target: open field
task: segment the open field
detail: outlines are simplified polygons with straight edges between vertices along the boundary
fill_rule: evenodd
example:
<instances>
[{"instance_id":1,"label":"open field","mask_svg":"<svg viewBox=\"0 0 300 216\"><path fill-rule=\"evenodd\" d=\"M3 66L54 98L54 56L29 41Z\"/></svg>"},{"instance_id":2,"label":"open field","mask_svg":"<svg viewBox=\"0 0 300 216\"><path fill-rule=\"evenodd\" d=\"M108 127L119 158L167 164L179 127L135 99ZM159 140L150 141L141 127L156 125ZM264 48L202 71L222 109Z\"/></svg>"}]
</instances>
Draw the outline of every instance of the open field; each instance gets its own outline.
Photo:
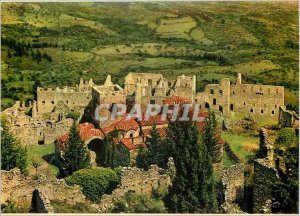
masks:
<instances>
[{"instance_id":1,"label":"open field","mask_svg":"<svg viewBox=\"0 0 300 216\"><path fill-rule=\"evenodd\" d=\"M170 3L166 2L152 3L107 3L2 3L2 38L13 39L15 45L2 42L2 107L6 108L17 100L31 100L35 98L35 86L52 87L70 85L75 85L81 76L86 79L93 78L96 83L101 84L104 80L107 74L111 74L113 81L122 85L124 76L130 71L161 73L168 78L172 78L183 73L197 75L197 91L203 90L206 83L216 82L225 77L229 77L231 82L235 82L236 73L241 72L245 82L278 85L286 86L285 103L298 105L298 20L296 3L281 3L269 2L259 3L183 2ZM225 56L226 62L221 63L216 60L211 60L199 58L206 53ZM23 51L19 53L19 47L23 47ZM19 82L25 84L20 87Z\"/></svg>"}]
</instances>

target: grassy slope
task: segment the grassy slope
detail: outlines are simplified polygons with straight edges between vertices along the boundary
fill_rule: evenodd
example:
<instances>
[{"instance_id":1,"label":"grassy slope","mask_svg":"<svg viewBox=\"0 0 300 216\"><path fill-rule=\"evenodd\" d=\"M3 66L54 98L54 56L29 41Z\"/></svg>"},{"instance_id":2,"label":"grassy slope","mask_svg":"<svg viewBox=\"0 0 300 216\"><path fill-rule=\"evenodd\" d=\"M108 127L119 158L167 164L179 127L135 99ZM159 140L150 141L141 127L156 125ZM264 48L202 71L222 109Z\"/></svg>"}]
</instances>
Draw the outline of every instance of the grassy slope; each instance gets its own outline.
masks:
<instances>
[{"instance_id":1,"label":"grassy slope","mask_svg":"<svg viewBox=\"0 0 300 216\"><path fill-rule=\"evenodd\" d=\"M248 136L250 135L239 134L235 134L227 132L223 132L225 133L222 133L222 138L230 144L232 150L234 151L241 161L246 162L249 158L251 156L255 154L255 153L258 149L259 145L259 141L258 137ZM224 162L225 166L228 162L228 158L226 157L225 157Z\"/></svg>"},{"instance_id":2,"label":"grassy slope","mask_svg":"<svg viewBox=\"0 0 300 216\"><path fill-rule=\"evenodd\" d=\"M298 49L286 48L285 43L289 40L298 43L297 16L297 5L293 3L183 3L123 3L119 4L105 3L67 3L6 3L2 4L2 31L3 37L10 37L22 42L41 42L56 43L58 47L43 48L39 49L42 53L46 53L52 57L52 63L44 60L38 63L29 56L7 58L9 47L2 46L2 67L3 97L2 105L9 106L13 100L19 99L24 100L34 98L34 89L36 85L53 87L76 84L80 77L93 78L98 83L102 83L108 73L113 74L113 80L122 84L124 75L130 71L147 71L161 73L170 78L183 73L197 75L198 83L198 89L202 89L206 83L226 77L230 77L231 81L235 82L235 73L242 72L245 78L246 82L284 85L288 88L286 92L286 103L298 104ZM228 65L221 65L214 61L197 61L187 60L182 56L203 54L207 52L224 55L228 60ZM171 54L177 57L158 57L157 54ZM26 85L21 87L16 84L25 81Z\"/></svg>"},{"instance_id":3,"label":"grassy slope","mask_svg":"<svg viewBox=\"0 0 300 216\"><path fill-rule=\"evenodd\" d=\"M54 153L55 149L54 148L54 144L45 144L47 145L32 146L27 148L28 152L28 161L30 172L28 173L32 174L30 175L35 174L35 170L33 166L32 165L32 161L34 160L41 165L38 168L38 174L41 173L45 174L50 178L55 179L58 172L58 168L55 166L47 162L46 159L52 157Z\"/></svg>"}]
</instances>

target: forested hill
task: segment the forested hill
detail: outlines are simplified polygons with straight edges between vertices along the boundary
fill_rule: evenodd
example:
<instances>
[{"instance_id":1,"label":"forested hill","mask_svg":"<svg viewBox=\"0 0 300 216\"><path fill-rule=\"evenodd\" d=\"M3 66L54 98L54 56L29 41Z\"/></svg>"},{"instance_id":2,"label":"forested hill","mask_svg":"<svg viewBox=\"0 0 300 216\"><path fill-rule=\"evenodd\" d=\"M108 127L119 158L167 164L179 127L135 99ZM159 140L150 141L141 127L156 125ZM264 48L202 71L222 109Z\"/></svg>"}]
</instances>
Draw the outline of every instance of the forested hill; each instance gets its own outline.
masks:
<instances>
[{"instance_id":1,"label":"forested hill","mask_svg":"<svg viewBox=\"0 0 300 216\"><path fill-rule=\"evenodd\" d=\"M206 83L214 83L225 77L229 77L233 83L237 73L242 72L245 82L278 85L284 85L286 89L286 104L298 104L298 7L297 3L277 2L254 3L244 2L176 2L139 3L2 3L2 36L1 58L2 72L2 107L5 108L12 105L15 100L29 100L35 97L36 86L52 87L78 84L80 76L86 79L93 78L98 85L103 82L107 74L111 74L114 81L122 84L125 74L131 71L161 73L169 79L183 73L197 75L197 85L198 91L202 90Z\"/></svg>"}]
</instances>

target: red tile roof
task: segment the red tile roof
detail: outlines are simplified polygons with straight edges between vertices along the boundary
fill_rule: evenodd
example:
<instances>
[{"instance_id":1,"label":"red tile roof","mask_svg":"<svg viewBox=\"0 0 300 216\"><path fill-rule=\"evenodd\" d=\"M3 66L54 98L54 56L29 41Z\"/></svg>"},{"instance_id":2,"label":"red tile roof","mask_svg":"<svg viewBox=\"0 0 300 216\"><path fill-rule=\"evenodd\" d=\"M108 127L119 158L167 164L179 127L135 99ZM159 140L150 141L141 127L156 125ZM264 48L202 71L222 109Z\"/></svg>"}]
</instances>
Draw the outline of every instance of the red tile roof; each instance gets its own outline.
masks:
<instances>
[{"instance_id":1,"label":"red tile roof","mask_svg":"<svg viewBox=\"0 0 300 216\"><path fill-rule=\"evenodd\" d=\"M168 124L168 120L166 119L167 120L162 120L162 116L160 115L156 115L154 116L150 116L148 120L145 120L145 116L144 116L142 121L139 121L140 125L143 126L161 125Z\"/></svg>"},{"instance_id":2,"label":"red tile roof","mask_svg":"<svg viewBox=\"0 0 300 216\"><path fill-rule=\"evenodd\" d=\"M139 128L139 124L138 123L135 119L131 118L128 120L126 119L127 115L125 115L120 119L113 122L108 126L104 128L102 128L102 131L106 134L111 132L115 130L122 130L127 132L131 130L137 130Z\"/></svg>"},{"instance_id":3,"label":"red tile roof","mask_svg":"<svg viewBox=\"0 0 300 216\"><path fill-rule=\"evenodd\" d=\"M96 129L93 124L89 123L78 124L77 129L79 130L80 136L83 141L90 139L90 138L95 136L103 139L104 138L104 134L103 133L100 129ZM69 134L64 134L56 139L56 142L61 143L65 143L69 138Z\"/></svg>"},{"instance_id":4,"label":"red tile roof","mask_svg":"<svg viewBox=\"0 0 300 216\"><path fill-rule=\"evenodd\" d=\"M168 98L164 101L164 104L172 105L179 104L191 104L191 100L183 97L172 95L174 96L172 96Z\"/></svg>"},{"instance_id":5,"label":"red tile roof","mask_svg":"<svg viewBox=\"0 0 300 216\"><path fill-rule=\"evenodd\" d=\"M206 122L207 121L198 121L200 122L195 122L195 126L198 128L199 132L203 133L205 128Z\"/></svg>"},{"instance_id":6,"label":"red tile roof","mask_svg":"<svg viewBox=\"0 0 300 216\"><path fill-rule=\"evenodd\" d=\"M140 143L134 144L132 142L132 138L123 138L119 139L115 138L113 139L115 143L119 143L125 146L127 149L132 150L144 147L145 146L144 143Z\"/></svg>"},{"instance_id":7,"label":"red tile roof","mask_svg":"<svg viewBox=\"0 0 300 216\"><path fill-rule=\"evenodd\" d=\"M161 137L165 137L167 133L167 128L163 127L164 128L157 128L157 130L159 134ZM144 138L145 137L150 137L150 132L152 128L149 128L141 130L143 131Z\"/></svg>"}]
</instances>

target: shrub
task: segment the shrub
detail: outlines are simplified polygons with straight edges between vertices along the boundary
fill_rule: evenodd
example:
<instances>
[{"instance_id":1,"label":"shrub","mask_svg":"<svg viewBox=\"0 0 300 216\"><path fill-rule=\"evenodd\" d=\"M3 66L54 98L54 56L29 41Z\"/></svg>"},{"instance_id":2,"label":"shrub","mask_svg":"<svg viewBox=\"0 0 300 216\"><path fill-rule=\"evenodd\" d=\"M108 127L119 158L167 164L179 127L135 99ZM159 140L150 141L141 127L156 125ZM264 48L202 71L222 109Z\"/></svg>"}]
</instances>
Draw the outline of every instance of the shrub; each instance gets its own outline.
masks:
<instances>
[{"instance_id":1,"label":"shrub","mask_svg":"<svg viewBox=\"0 0 300 216\"><path fill-rule=\"evenodd\" d=\"M70 176L66 178L66 180L67 184L72 185L76 184L82 187L84 195L88 197L91 201L96 202L100 200L103 194L112 192L120 182L120 178L114 170L110 168L96 167L92 167L94 168L84 169L75 172Z\"/></svg>"},{"instance_id":2,"label":"shrub","mask_svg":"<svg viewBox=\"0 0 300 216\"><path fill-rule=\"evenodd\" d=\"M80 118L80 113L76 112L69 112L68 114L67 112L66 118L71 118L76 121L77 120Z\"/></svg>"},{"instance_id":3,"label":"shrub","mask_svg":"<svg viewBox=\"0 0 300 216\"><path fill-rule=\"evenodd\" d=\"M295 130L292 128L282 128L278 133L278 135L275 142L277 144L282 144L286 146L290 146L295 144L297 141Z\"/></svg>"},{"instance_id":4,"label":"shrub","mask_svg":"<svg viewBox=\"0 0 300 216\"><path fill-rule=\"evenodd\" d=\"M115 207L112 212L116 212L135 213L162 213L166 212L163 201L149 197L149 196L137 194L133 192L127 192L122 200L119 200L115 205Z\"/></svg>"},{"instance_id":5,"label":"shrub","mask_svg":"<svg viewBox=\"0 0 300 216\"><path fill-rule=\"evenodd\" d=\"M55 212L58 213L94 213L98 212L96 210L91 208L87 203L77 203L73 205L70 205L62 201L58 200L51 200L51 204L53 207Z\"/></svg>"}]
</instances>

